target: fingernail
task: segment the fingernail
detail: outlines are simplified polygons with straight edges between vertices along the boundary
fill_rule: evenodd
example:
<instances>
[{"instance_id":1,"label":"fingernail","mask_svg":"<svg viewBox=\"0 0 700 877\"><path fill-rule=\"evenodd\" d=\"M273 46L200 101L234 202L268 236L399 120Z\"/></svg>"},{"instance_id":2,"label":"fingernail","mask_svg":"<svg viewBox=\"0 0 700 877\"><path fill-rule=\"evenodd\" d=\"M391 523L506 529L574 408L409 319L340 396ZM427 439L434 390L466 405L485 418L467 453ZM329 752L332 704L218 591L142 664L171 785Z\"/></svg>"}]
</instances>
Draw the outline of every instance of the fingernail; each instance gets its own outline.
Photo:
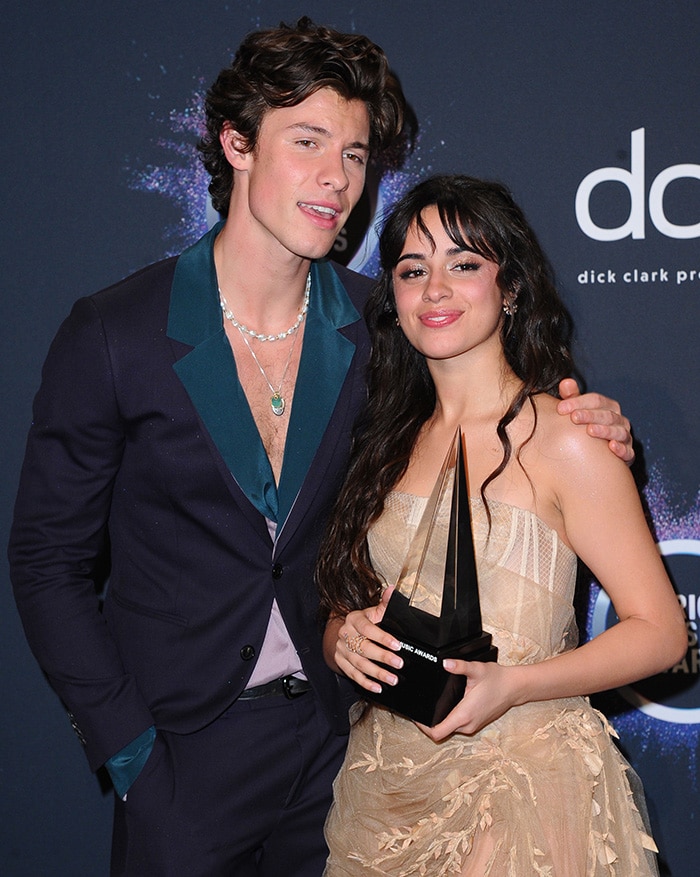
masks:
<instances>
[{"instance_id":1,"label":"fingernail","mask_svg":"<svg viewBox=\"0 0 700 877\"><path fill-rule=\"evenodd\" d=\"M455 661L451 659L446 659L444 660L443 661L443 667L447 670L451 670L455 669L456 665Z\"/></svg>"}]
</instances>

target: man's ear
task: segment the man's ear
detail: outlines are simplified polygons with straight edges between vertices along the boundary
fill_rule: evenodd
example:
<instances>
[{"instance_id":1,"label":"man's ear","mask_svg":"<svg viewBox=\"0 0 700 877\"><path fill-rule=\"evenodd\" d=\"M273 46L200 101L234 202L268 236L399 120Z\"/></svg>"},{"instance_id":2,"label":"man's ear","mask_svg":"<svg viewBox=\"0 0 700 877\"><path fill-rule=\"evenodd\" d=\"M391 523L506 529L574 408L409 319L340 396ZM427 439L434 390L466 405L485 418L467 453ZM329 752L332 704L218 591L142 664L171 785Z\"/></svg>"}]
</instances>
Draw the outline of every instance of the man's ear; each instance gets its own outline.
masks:
<instances>
[{"instance_id":1,"label":"man's ear","mask_svg":"<svg viewBox=\"0 0 700 877\"><path fill-rule=\"evenodd\" d=\"M251 151L249 148L247 139L236 130L230 122L225 122L222 127L219 138L225 156L228 161L235 170L245 170L248 166L248 162Z\"/></svg>"}]
</instances>

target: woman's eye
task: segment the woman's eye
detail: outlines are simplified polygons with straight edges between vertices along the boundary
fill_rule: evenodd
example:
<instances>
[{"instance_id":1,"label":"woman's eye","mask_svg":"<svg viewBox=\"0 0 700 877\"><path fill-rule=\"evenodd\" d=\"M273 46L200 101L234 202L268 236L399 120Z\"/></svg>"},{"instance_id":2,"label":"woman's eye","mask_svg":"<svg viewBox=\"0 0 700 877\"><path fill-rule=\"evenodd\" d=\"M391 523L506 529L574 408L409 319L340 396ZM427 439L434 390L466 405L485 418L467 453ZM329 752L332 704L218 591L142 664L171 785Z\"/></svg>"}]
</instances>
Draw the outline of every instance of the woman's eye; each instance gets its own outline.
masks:
<instances>
[{"instance_id":1,"label":"woman's eye","mask_svg":"<svg viewBox=\"0 0 700 877\"><path fill-rule=\"evenodd\" d=\"M399 279L404 280L410 280L410 279L422 276L425 274L425 270L420 267L414 267L405 269L398 274Z\"/></svg>"}]
</instances>

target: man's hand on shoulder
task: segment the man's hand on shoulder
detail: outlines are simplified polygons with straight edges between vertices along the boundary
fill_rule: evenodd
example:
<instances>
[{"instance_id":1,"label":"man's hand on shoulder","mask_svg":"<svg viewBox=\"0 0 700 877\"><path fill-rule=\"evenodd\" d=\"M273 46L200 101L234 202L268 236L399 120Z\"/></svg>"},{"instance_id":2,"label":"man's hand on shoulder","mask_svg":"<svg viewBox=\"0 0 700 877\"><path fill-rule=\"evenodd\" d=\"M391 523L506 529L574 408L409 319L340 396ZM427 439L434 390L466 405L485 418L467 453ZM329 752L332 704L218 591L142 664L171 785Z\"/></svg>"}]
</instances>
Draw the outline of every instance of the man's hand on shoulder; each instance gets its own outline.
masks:
<instances>
[{"instance_id":1,"label":"man's hand on shoulder","mask_svg":"<svg viewBox=\"0 0 700 877\"><path fill-rule=\"evenodd\" d=\"M630 465L635 457L630 421L621 413L620 405L616 401L596 393L586 393L581 395L576 382L570 378L560 381L559 388L561 399L556 407L559 415L568 415L574 424L585 425L587 433L591 436L605 440L613 453Z\"/></svg>"}]
</instances>

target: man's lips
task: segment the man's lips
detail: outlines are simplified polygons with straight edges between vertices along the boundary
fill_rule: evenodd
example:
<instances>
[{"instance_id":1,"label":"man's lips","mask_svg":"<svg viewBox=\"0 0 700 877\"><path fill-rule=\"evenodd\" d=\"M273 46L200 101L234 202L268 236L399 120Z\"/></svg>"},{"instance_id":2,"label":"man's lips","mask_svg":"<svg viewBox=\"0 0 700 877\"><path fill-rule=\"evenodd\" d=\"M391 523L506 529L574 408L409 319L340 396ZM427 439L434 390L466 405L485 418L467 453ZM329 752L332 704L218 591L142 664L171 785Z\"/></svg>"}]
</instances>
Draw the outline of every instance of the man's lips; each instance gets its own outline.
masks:
<instances>
[{"instance_id":1,"label":"man's lips","mask_svg":"<svg viewBox=\"0 0 700 877\"><path fill-rule=\"evenodd\" d=\"M319 220L325 225L331 227L335 226L342 213L341 209L336 205L320 202L310 202L298 201L298 206L308 215L315 220Z\"/></svg>"},{"instance_id":2,"label":"man's lips","mask_svg":"<svg viewBox=\"0 0 700 877\"><path fill-rule=\"evenodd\" d=\"M422 324L431 328L439 328L451 325L461 316L462 312L458 310L450 309L440 309L430 311L419 315L419 319Z\"/></svg>"}]
</instances>

